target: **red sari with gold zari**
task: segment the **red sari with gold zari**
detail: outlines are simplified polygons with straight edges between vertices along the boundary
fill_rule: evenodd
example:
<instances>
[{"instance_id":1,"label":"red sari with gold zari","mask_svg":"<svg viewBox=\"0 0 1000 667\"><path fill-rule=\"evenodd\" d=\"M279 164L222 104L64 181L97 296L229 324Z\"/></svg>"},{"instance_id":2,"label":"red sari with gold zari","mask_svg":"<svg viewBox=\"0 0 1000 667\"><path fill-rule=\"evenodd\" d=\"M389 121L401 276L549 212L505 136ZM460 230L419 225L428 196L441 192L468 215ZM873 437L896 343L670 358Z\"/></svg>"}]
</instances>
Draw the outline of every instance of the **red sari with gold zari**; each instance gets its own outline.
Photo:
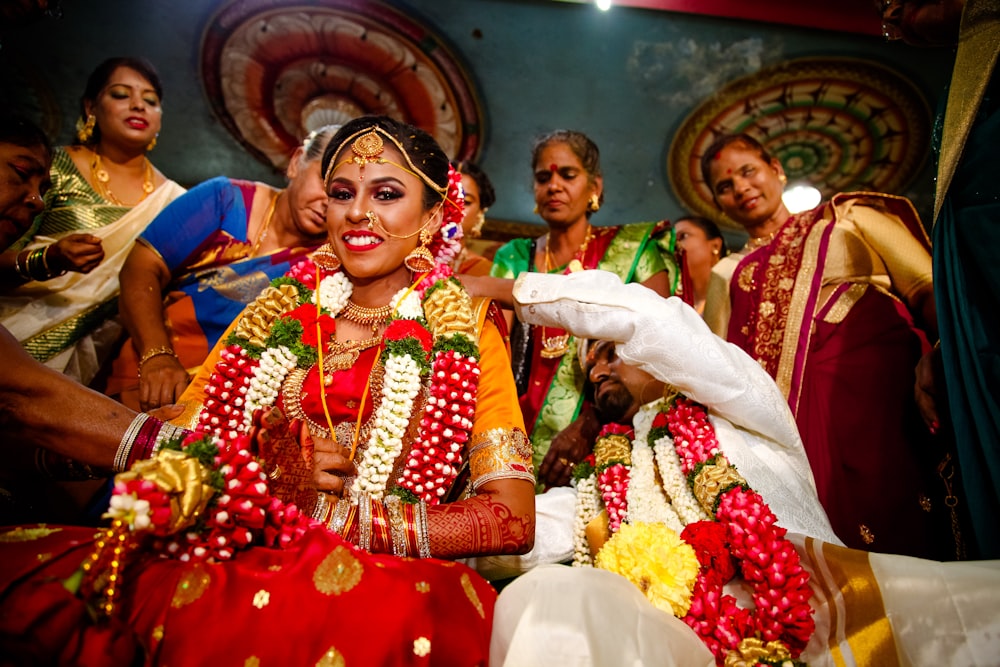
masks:
<instances>
[{"instance_id":1,"label":"red sari with gold zari","mask_svg":"<svg viewBox=\"0 0 1000 667\"><path fill-rule=\"evenodd\" d=\"M790 217L768 245L752 251L737 265L729 288L732 308L727 337L761 363L783 391L795 416L815 478L819 496L838 536L853 548L926 557L947 557L939 548L949 541L936 533L939 515L933 501L932 451L913 399L914 367L928 345L926 335L916 327L910 307L931 289L929 243L911 204L905 199L880 195L842 194L818 208Z\"/></svg>"}]
</instances>

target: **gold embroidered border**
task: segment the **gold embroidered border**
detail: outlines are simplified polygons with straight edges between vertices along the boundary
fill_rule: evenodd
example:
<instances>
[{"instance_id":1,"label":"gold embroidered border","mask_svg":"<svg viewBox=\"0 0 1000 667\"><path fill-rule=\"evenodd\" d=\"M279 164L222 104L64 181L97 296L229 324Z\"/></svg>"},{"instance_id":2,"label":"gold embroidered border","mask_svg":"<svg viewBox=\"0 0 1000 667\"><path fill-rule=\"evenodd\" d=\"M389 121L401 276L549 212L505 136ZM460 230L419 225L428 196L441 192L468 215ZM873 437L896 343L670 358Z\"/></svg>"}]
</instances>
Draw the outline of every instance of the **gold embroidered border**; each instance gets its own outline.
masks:
<instances>
[{"instance_id":1,"label":"gold embroidered border","mask_svg":"<svg viewBox=\"0 0 1000 667\"><path fill-rule=\"evenodd\" d=\"M854 283L838 297L836 301L829 309L823 319L824 322L835 324L842 322L846 317L854 306L867 291L868 284L864 283Z\"/></svg>"},{"instance_id":2,"label":"gold embroidered border","mask_svg":"<svg viewBox=\"0 0 1000 667\"><path fill-rule=\"evenodd\" d=\"M525 433L519 429L494 428L474 437L469 457L470 475L474 491L487 482L498 479L524 479L534 484L535 480L532 463L532 446Z\"/></svg>"}]
</instances>

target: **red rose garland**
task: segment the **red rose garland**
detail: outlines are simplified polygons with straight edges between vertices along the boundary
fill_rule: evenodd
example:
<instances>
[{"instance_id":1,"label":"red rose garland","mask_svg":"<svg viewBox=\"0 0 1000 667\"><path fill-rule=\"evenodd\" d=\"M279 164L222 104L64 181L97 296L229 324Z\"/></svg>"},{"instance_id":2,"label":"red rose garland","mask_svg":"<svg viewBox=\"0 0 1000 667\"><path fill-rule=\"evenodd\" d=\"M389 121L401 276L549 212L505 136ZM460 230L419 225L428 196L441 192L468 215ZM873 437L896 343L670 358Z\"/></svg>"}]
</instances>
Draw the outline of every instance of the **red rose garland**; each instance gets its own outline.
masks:
<instances>
[{"instance_id":1,"label":"red rose garland","mask_svg":"<svg viewBox=\"0 0 1000 667\"><path fill-rule=\"evenodd\" d=\"M719 526L724 527L729 554L738 562L741 574L753 589L754 611L740 608L733 597L723 594L723 586L733 575L719 529L699 527L699 523L690 524L681 536L694 545L703 569L693 592L690 610L683 620L700 635L722 666L729 651L737 651L745 638L757 638L766 642L781 641L794 659L801 653L815 629L813 610L808 602L812 594L808 585L809 575L802 567L799 556L785 536L787 531L776 524L776 517L760 495L742 485L737 485L719 494L715 516ZM691 483L701 464L725 463L706 412L702 406L684 397L675 397L666 413L666 417L653 427L665 424L673 438L682 465Z\"/></svg>"}]
</instances>

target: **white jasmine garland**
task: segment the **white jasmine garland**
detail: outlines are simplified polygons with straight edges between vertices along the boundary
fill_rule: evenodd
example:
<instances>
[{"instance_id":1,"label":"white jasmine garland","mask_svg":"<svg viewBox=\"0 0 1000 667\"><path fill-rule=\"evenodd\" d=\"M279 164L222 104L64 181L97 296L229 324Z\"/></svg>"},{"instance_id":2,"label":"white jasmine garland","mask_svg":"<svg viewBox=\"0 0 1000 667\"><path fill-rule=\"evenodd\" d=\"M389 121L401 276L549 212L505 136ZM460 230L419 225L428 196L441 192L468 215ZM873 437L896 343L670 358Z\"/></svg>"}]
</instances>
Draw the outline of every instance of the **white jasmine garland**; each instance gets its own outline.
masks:
<instances>
[{"instance_id":1,"label":"white jasmine garland","mask_svg":"<svg viewBox=\"0 0 1000 667\"><path fill-rule=\"evenodd\" d=\"M656 481L655 474L654 452L650 447L636 439L633 443L631 455L632 466L630 479L626 495L627 499L627 507L626 522L631 523L663 523L679 534L684 526L677 514L670 505Z\"/></svg>"},{"instance_id":2,"label":"white jasmine garland","mask_svg":"<svg viewBox=\"0 0 1000 667\"><path fill-rule=\"evenodd\" d=\"M146 499L139 499L135 493L116 493L111 496L108 511L103 514L101 518L120 519L128 523L132 530L145 530L151 526L150 505Z\"/></svg>"},{"instance_id":3,"label":"white jasmine garland","mask_svg":"<svg viewBox=\"0 0 1000 667\"><path fill-rule=\"evenodd\" d=\"M586 478L580 479L575 482L577 494L574 516L574 545L573 566L592 566L593 562L585 532L588 523L599 514L601 508L600 495L596 482L596 473Z\"/></svg>"},{"instance_id":4,"label":"white jasmine garland","mask_svg":"<svg viewBox=\"0 0 1000 667\"><path fill-rule=\"evenodd\" d=\"M391 299L390 304L396 317L400 319L406 319L415 320L420 318L424 315L422 303L419 295L416 291L406 288L396 293Z\"/></svg>"},{"instance_id":5,"label":"white jasmine garland","mask_svg":"<svg viewBox=\"0 0 1000 667\"><path fill-rule=\"evenodd\" d=\"M346 305L353 292L353 285L345 274L341 272L337 272L329 276L323 278L313 296L313 302L319 301L319 305L327 310L335 316L340 313Z\"/></svg>"},{"instance_id":6,"label":"white jasmine garland","mask_svg":"<svg viewBox=\"0 0 1000 667\"><path fill-rule=\"evenodd\" d=\"M374 499L381 499L384 495L394 462L401 452L415 397L421 389L420 367L410 355L391 355L386 359L382 401L376 412L369 442L358 467L358 476L351 493L368 493Z\"/></svg>"},{"instance_id":7,"label":"white jasmine garland","mask_svg":"<svg viewBox=\"0 0 1000 667\"><path fill-rule=\"evenodd\" d=\"M296 366L297 358L285 345L277 348L269 348L261 354L259 365L253 370L246 395L244 411L244 430L249 430L253 416L257 409L270 406L275 403L282 383L290 371Z\"/></svg>"},{"instance_id":8,"label":"white jasmine garland","mask_svg":"<svg viewBox=\"0 0 1000 667\"><path fill-rule=\"evenodd\" d=\"M688 486L686 478L681 469L679 457L674 446L673 440L668 434L657 440L654 444L656 462L663 480L663 486L670 497L671 504L684 525L698 521L711 519L703 510Z\"/></svg>"}]
</instances>

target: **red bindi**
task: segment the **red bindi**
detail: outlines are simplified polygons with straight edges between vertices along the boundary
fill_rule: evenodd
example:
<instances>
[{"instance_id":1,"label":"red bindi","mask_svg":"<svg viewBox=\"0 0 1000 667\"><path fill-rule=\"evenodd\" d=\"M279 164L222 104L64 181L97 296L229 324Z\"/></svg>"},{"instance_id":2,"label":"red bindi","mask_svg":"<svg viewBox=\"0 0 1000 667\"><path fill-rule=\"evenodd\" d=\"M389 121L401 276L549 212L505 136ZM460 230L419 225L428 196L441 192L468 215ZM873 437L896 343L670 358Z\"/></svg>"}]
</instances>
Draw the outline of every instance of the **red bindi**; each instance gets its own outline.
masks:
<instances>
[{"instance_id":1,"label":"red bindi","mask_svg":"<svg viewBox=\"0 0 1000 667\"><path fill-rule=\"evenodd\" d=\"M555 173L558 171L558 166L554 163L550 163L549 168L550 172Z\"/></svg>"},{"instance_id":2,"label":"red bindi","mask_svg":"<svg viewBox=\"0 0 1000 667\"><path fill-rule=\"evenodd\" d=\"M732 169L730 168L731 169L727 169L727 174L732 174Z\"/></svg>"}]
</instances>

